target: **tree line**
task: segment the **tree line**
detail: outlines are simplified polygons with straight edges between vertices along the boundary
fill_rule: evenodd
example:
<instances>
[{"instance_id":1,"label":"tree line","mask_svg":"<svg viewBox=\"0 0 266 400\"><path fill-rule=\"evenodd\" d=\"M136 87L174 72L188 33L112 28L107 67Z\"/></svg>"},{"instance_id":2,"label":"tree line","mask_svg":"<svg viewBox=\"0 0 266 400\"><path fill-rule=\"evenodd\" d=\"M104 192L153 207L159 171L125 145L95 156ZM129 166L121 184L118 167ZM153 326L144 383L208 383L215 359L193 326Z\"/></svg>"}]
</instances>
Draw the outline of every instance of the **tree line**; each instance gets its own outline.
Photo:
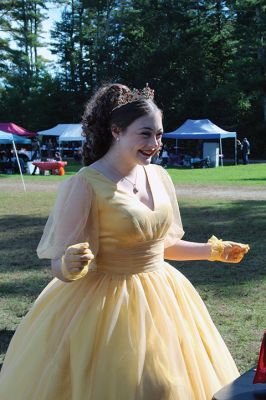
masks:
<instances>
[{"instance_id":1,"label":"tree line","mask_svg":"<svg viewBox=\"0 0 266 400\"><path fill-rule=\"evenodd\" d=\"M104 82L116 81L141 89L147 82L155 91L156 103L163 109L165 130L172 131L182 124L187 118L194 119L208 118L226 130L235 131L242 137L247 136L252 144L252 149L258 157L265 157L266 131L266 102L265 55L266 9L265 0L201 0L79 0L57 1L35 0L2 0L0 6L0 120L15 122L31 130L45 130L59 123L72 123L79 122L85 103L99 85ZM51 4L62 9L61 19L53 25L50 43L44 43L43 23ZM39 53L43 46L48 47L56 57L56 62L52 70L49 62Z\"/></svg>"}]
</instances>

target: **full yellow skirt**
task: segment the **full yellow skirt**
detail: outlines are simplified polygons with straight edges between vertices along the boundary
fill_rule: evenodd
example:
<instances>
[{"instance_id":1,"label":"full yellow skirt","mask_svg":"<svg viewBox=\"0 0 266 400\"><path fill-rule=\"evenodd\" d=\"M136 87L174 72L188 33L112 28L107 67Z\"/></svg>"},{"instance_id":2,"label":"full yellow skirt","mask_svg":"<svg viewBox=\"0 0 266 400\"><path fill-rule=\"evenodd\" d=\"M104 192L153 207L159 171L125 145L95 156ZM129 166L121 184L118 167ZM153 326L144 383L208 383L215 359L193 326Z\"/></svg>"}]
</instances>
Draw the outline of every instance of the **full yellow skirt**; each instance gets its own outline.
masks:
<instances>
[{"instance_id":1,"label":"full yellow skirt","mask_svg":"<svg viewBox=\"0 0 266 400\"><path fill-rule=\"evenodd\" d=\"M183 275L164 261L159 269L149 272L127 275L110 274L101 272L91 272L83 279L70 283L63 283L55 278L43 291L17 330L9 347L1 374L0 385L0 400L210 400L215 392L238 376L238 372L229 352L213 323L204 304L195 289Z\"/></svg>"}]
</instances>

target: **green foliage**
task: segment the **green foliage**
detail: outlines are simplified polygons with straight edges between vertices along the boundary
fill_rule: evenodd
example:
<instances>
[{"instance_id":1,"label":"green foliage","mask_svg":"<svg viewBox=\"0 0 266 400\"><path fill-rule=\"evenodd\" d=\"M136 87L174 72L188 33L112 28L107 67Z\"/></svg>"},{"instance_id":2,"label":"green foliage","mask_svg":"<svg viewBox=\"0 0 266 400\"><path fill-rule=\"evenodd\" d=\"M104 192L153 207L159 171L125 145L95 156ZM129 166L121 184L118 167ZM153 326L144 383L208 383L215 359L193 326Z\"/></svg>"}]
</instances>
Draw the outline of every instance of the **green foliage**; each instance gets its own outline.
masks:
<instances>
[{"instance_id":1,"label":"green foliage","mask_svg":"<svg viewBox=\"0 0 266 400\"><path fill-rule=\"evenodd\" d=\"M3 62L0 66L2 77L1 81L2 87L0 94L0 119L4 121L12 121L26 125L30 128L33 127L29 123L33 106L36 107L36 95L42 83L43 77L45 74L45 65L41 56L39 56L38 51L43 45L41 41L42 30L41 25L45 15L47 0L17 0L16 2L12 1L6 1L2 6L2 18L0 18L0 27L8 34L4 48L0 48L0 55L4 56Z\"/></svg>"},{"instance_id":2,"label":"green foliage","mask_svg":"<svg viewBox=\"0 0 266 400\"><path fill-rule=\"evenodd\" d=\"M57 59L57 68L52 75L38 55L38 50L42 44L41 37L41 27L48 1L43 0L17 1L16 7L10 8L11 1L6 0L0 11L0 28L5 30L8 36L0 41L0 52L5 60L0 65L3 72L2 89L0 93L0 119L21 122L28 128L42 130L60 122L79 122L85 101L103 81L118 81L134 87L143 87L147 81L156 91L156 101L164 111L165 130L174 130L186 119L208 118L227 130L237 131L241 137L246 136L258 143L253 149L257 157L264 157L261 141L265 144L262 127L266 119L265 47L266 9L263 0L239 0L235 1L207 0L194 1L190 0L116 0L108 1L86 0L53 1L62 8L62 18L53 26L50 46ZM12 49L11 40L15 41L18 46ZM15 98L19 104L14 108Z\"/></svg>"}]
</instances>

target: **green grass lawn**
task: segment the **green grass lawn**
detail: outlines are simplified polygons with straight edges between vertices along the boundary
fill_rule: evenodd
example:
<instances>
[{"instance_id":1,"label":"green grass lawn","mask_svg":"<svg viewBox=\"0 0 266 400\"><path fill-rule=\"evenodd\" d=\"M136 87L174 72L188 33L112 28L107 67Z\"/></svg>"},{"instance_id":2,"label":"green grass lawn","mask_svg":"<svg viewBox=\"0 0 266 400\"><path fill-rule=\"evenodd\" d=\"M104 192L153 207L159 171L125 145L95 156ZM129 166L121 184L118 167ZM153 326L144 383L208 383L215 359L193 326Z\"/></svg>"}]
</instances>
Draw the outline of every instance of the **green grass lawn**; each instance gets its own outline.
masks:
<instances>
[{"instance_id":1,"label":"green grass lawn","mask_svg":"<svg viewBox=\"0 0 266 400\"><path fill-rule=\"evenodd\" d=\"M265 162L260 164L241 165L233 166L227 166L215 168L194 169L176 168L170 168L167 170L175 183L184 184L208 184L231 185L266 185L266 166ZM25 182L48 182L55 181L53 182L61 181L76 173L82 166L77 162L69 160L68 164L65 168L66 174L63 176L52 175L46 176L34 175L36 176L28 175L24 175ZM18 178L18 174L10 175L0 174L0 180L7 178L14 179Z\"/></svg>"},{"instance_id":2,"label":"green grass lawn","mask_svg":"<svg viewBox=\"0 0 266 400\"><path fill-rule=\"evenodd\" d=\"M266 185L266 166L265 162L260 164L241 165L233 166L227 166L216 168L190 169L169 168L168 171L175 183L186 184L205 184L234 185Z\"/></svg>"},{"instance_id":3,"label":"green grass lawn","mask_svg":"<svg viewBox=\"0 0 266 400\"><path fill-rule=\"evenodd\" d=\"M265 219L266 201L235 201L231 202L219 201L193 200L195 201L182 201L180 206L185 232L185 239L193 241L206 241L213 234L220 238L238 241L249 244L251 249L245 259L238 265L231 264L204 262L192 262L174 263L174 265L188 277L199 291L208 308L215 323L228 345L241 372L245 371L255 365L263 332L266 327L265 323L266 307L265 301L266 281L266 265L265 256L266 234L266 223Z\"/></svg>"},{"instance_id":4,"label":"green grass lawn","mask_svg":"<svg viewBox=\"0 0 266 400\"><path fill-rule=\"evenodd\" d=\"M245 371L256 363L262 334L265 327L266 308L265 303L266 275L265 261L266 231L265 217L266 213L266 202L262 201L182 201L180 206L184 227L186 232L185 239L195 241L205 241L213 234L224 239L237 240L251 244L251 251L240 265L229 265L221 263L199 262L184 262L172 263L178 268L190 279L200 293L207 306L214 321L223 336L233 355L241 372ZM51 278L49 262L45 260L38 260L36 253L36 248L49 212L54 201L55 193L45 192L40 193L36 192L25 193L11 192L0 192L0 199L0 267L0 363L4 356L8 344L17 326L35 299ZM47 177L37 177L41 179Z\"/></svg>"}]
</instances>

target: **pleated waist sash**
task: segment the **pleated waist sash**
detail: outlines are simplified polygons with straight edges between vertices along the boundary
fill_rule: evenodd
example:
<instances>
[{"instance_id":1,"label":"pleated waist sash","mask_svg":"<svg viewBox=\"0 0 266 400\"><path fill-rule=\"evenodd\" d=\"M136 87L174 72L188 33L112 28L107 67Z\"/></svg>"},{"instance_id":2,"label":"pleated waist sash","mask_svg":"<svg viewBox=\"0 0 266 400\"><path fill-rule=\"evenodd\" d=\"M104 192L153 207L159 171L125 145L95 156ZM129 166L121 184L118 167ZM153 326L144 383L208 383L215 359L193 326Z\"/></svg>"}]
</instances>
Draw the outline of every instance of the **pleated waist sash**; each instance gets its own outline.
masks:
<instances>
[{"instance_id":1,"label":"pleated waist sash","mask_svg":"<svg viewBox=\"0 0 266 400\"><path fill-rule=\"evenodd\" d=\"M161 239L150 241L140 242L130 247L118 247L114 246L112 250L105 251L102 249L96 259L97 271L101 272L117 274L135 274L154 271L161 268L164 260L164 240Z\"/></svg>"}]
</instances>

